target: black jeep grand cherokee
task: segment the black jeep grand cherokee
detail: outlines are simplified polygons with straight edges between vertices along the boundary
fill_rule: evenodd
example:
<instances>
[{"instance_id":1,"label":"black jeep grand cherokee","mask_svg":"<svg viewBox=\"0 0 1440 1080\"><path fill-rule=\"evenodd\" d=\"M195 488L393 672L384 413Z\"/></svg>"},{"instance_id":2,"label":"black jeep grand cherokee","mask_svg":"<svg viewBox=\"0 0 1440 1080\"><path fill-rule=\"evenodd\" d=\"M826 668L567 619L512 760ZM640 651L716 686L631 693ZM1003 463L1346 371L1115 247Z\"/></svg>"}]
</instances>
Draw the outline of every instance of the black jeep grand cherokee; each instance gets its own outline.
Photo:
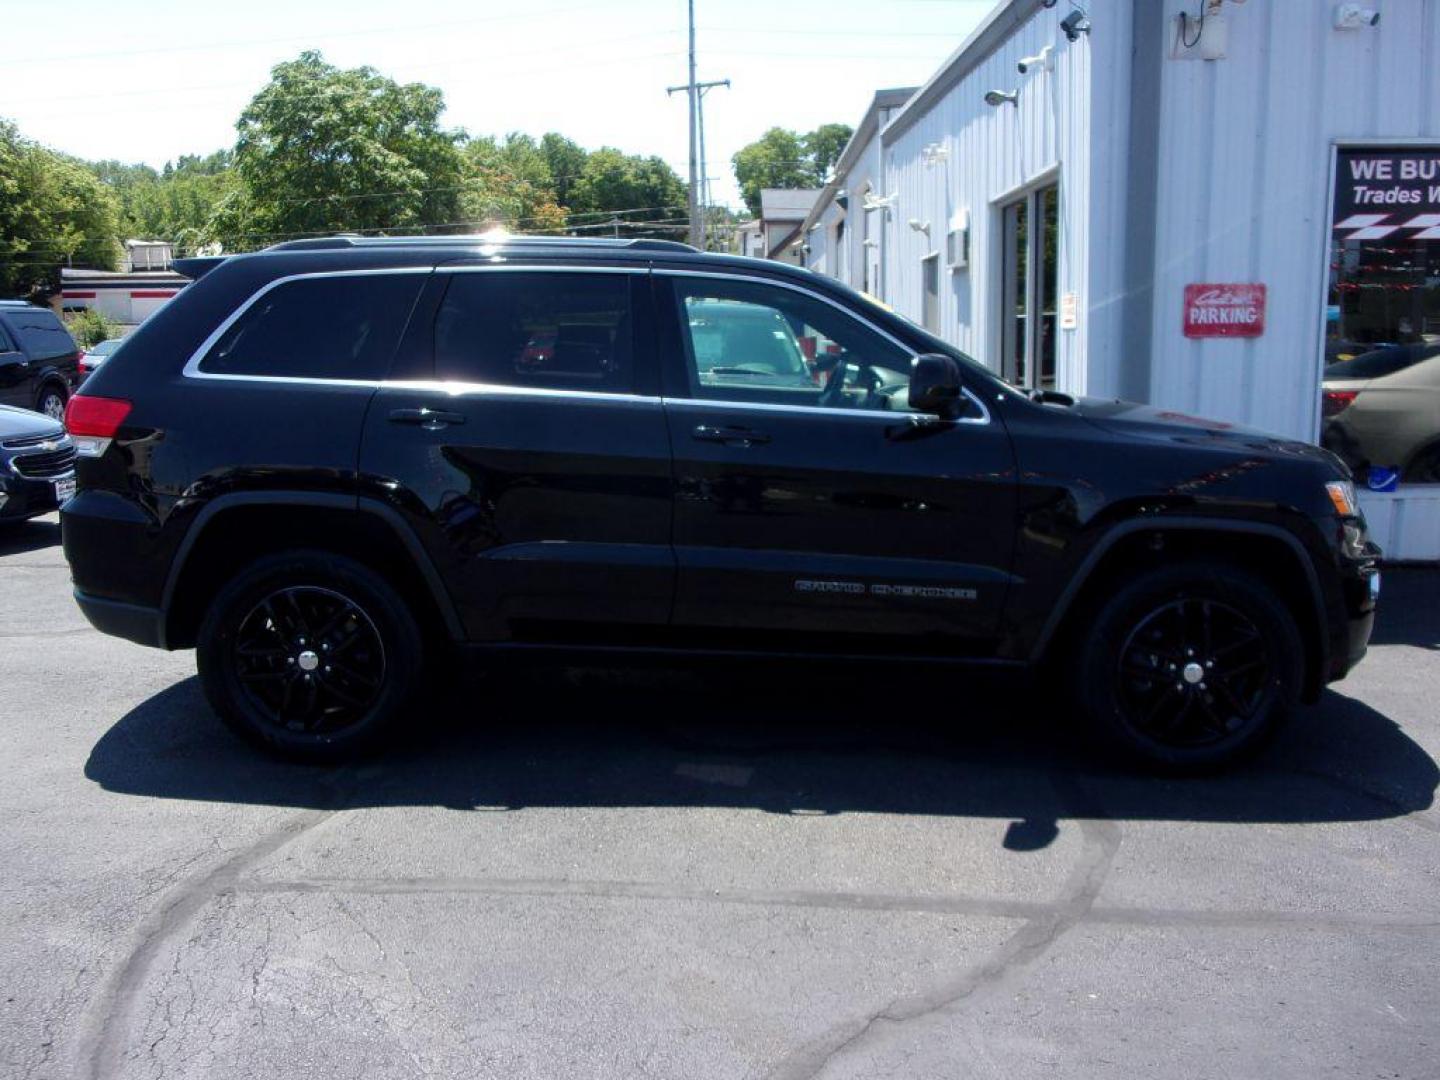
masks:
<instances>
[{"instance_id":1,"label":"black jeep grand cherokee","mask_svg":"<svg viewBox=\"0 0 1440 1080\"><path fill-rule=\"evenodd\" d=\"M335 757L403 727L424 665L460 643L472 657L557 648L931 660L1060 670L1100 734L1160 766L1213 766L1256 746L1294 699L1312 700L1365 653L1378 585L1376 557L1343 465L1318 448L1154 408L1019 391L925 332L827 279L772 263L697 253L673 242L454 238L301 240L250 255L178 263L196 281L139 329L71 402L66 422L80 452L78 493L61 512L78 603L98 629L163 649L197 647L202 684L219 715L247 737L295 757Z\"/></svg>"}]
</instances>

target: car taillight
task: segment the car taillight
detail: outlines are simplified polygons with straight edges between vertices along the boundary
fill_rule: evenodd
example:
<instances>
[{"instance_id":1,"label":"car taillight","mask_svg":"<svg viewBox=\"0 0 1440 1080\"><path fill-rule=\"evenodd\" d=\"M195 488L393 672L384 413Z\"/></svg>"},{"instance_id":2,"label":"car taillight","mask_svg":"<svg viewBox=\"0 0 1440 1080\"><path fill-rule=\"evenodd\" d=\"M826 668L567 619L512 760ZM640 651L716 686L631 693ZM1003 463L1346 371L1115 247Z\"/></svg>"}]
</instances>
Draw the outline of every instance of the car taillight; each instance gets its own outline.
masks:
<instances>
[{"instance_id":1,"label":"car taillight","mask_svg":"<svg viewBox=\"0 0 1440 1080\"><path fill-rule=\"evenodd\" d=\"M82 393L71 397L65 410L65 427L71 437L78 455L82 457L100 457L133 407L128 400L86 395Z\"/></svg>"},{"instance_id":2,"label":"car taillight","mask_svg":"<svg viewBox=\"0 0 1440 1080\"><path fill-rule=\"evenodd\" d=\"M1322 403L1322 415L1328 418L1339 414L1351 405L1358 396L1359 391L1325 390L1323 394Z\"/></svg>"}]
</instances>

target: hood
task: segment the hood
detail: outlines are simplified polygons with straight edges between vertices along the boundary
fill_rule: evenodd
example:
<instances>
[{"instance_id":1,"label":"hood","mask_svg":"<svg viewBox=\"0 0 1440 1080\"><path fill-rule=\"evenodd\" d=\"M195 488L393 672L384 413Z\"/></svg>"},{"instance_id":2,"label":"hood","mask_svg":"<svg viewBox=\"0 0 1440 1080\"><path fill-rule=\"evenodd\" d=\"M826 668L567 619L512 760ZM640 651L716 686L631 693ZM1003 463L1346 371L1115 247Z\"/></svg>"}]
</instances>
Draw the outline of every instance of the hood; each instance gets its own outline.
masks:
<instances>
[{"instance_id":1,"label":"hood","mask_svg":"<svg viewBox=\"0 0 1440 1080\"><path fill-rule=\"evenodd\" d=\"M59 436L64 434L64 428L43 414L7 406L0 406L0 441L26 437L53 435Z\"/></svg>"},{"instance_id":2,"label":"hood","mask_svg":"<svg viewBox=\"0 0 1440 1080\"><path fill-rule=\"evenodd\" d=\"M1247 426L1131 402L1080 397L1069 410L1112 434L1151 441L1236 452L1273 458L1303 459L1324 462L1340 468L1338 461L1328 452L1313 444L1274 435Z\"/></svg>"}]
</instances>

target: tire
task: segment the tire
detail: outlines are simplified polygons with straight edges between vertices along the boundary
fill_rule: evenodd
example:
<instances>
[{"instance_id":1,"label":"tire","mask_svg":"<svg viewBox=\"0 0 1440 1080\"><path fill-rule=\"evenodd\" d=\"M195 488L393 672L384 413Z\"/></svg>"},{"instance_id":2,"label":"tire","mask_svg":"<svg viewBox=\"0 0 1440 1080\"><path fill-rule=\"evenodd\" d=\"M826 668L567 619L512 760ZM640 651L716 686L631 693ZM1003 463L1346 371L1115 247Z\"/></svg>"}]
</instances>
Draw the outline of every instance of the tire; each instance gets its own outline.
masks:
<instances>
[{"instance_id":1,"label":"tire","mask_svg":"<svg viewBox=\"0 0 1440 1080\"><path fill-rule=\"evenodd\" d=\"M36 401L35 410L53 419L63 421L67 396L63 388L53 383L47 383L41 389Z\"/></svg>"},{"instance_id":2,"label":"tire","mask_svg":"<svg viewBox=\"0 0 1440 1080\"><path fill-rule=\"evenodd\" d=\"M197 665L205 695L223 722L245 739L282 757L304 762L336 762L374 748L400 728L420 685L424 652L420 628L402 598L384 578L355 560L316 551L293 551L266 557L244 569L222 588L210 606L198 632Z\"/></svg>"},{"instance_id":3,"label":"tire","mask_svg":"<svg viewBox=\"0 0 1440 1080\"><path fill-rule=\"evenodd\" d=\"M1298 697L1303 675L1303 644L1293 615L1271 588L1253 574L1223 563L1189 562L1148 570L1124 585L1098 607L1075 654L1074 693L1100 737L1133 761L1163 771L1204 771L1218 768L1257 752L1275 732Z\"/></svg>"}]
</instances>

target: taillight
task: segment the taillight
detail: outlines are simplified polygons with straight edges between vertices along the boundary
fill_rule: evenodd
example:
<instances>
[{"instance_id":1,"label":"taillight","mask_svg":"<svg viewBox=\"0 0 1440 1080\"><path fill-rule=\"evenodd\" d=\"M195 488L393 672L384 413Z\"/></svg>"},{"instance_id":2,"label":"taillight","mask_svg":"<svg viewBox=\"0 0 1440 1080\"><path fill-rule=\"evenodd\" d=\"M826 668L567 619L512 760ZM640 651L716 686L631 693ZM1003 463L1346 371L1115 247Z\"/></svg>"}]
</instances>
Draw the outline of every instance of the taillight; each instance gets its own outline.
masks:
<instances>
[{"instance_id":1,"label":"taillight","mask_svg":"<svg viewBox=\"0 0 1440 1080\"><path fill-rule=\"evenodd\" d=\"M1342 412L1352 404L1358 396L1359 391L1347 390L1324 390L1322 400L1322 415L1327 418L1335 416Z\"/></svg>"},{"instance_id":2,"label":"taillight","mask_svg":"<svg viewBox=\"0 0 1440 1080\"><path fill-rule=\"evenodd\" d=\"M86 395L82 393L70 397L65 413L65 427L72 439L78 455L82 457L100 457L133 407L128 400Z\"/></svg>"}]
</instances>

